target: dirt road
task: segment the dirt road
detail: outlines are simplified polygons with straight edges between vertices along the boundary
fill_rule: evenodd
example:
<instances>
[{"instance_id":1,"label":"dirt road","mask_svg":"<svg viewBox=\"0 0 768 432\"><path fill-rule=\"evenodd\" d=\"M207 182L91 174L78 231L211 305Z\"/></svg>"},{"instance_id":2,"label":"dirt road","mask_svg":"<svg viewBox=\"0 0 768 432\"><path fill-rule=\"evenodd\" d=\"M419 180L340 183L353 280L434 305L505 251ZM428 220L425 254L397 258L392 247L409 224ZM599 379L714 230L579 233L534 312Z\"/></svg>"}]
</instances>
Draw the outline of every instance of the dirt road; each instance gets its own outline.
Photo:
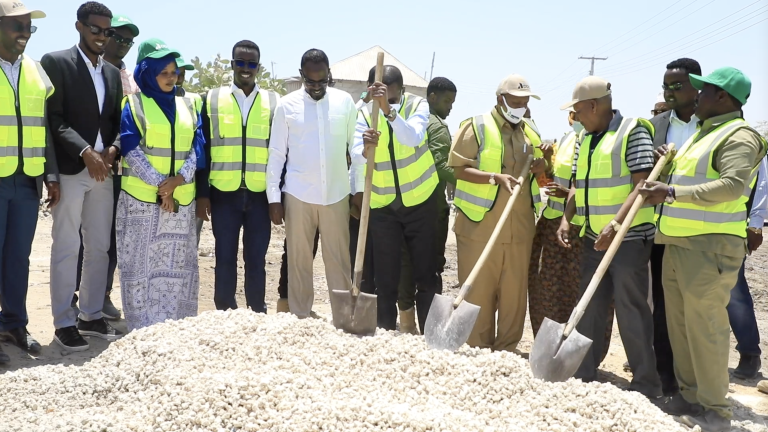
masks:
<instances>
[{"instance_id":1,"label":"dirt road","mask_svg":"<svg viewBox=\"0 0 768 432\"><path fill-rule=\"evenodd\" d=\"M51 245L51 217L41 212L32 252L28 304L30 319L29 330L43 345L42 354L35 359L6 342L2 342L2 348L11 358L11 364L0 368L0 373L13 370L47 364L81 365L96 356L108 346L107 342L90 337L91 350L83 353L67 354L54 343L49 291L49 265ZM747 275L755 302L759 326L764 341L768 339L768 243L747 260ZM737 418L768 426L768 396L757 392L755 387L758 380L743 381L731 378L731 396L735 403L734 411ZM271 242L267 258L267 300L270 313L274 313L284 234L282 227L273 228ZM631 376L621 368L626 359L617 328L615 327L609 355L601 366L602 378L626 389ZM199 311L213 310L214 257L200 257L200 292ZM318 313L331 316L320 250L315 263L315 309ZM458 287L455 236L450 232L447 248L447 267L443 279L444 291L455 295ZM213 251L214 240L208 223L203 230L200 247L202 253ZM532 334L527 322L524 338L519 347L523 356L529 351L532 343ZM738 355L734 349L736 341L732 339L730 366L735 367L738 362ZM768 366L768 345L763 342L763 364ZM118 306L121 302L118 283L112 298ZM243 277L242 259L238 269L241 288ZM240 287L238 303L244 306L245 298ZM116 326L125 331L125 322L117 322Z\"/></svg>"}]
</instances>

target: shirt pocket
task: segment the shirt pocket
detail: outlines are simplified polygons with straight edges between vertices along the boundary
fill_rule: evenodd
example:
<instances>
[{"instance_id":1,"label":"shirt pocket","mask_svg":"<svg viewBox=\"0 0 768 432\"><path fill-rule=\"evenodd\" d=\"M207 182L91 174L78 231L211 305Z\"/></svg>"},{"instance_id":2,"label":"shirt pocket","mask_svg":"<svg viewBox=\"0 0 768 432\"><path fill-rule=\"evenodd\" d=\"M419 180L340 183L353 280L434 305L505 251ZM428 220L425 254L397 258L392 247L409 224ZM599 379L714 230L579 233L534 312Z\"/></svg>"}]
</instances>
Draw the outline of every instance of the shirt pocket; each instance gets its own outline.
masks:
<instances>
[{"instance_id":1,"label":"shirt pocket","mask_svg":"<svg viewBox=\"0 0 768 432\"><path fill-rule=\"evenodd\" d=\"M347 135L347 117L342 115L329 115L329 127L330 133L333 138L337 138L346 141Z\"/></svg>"}]
</instances>

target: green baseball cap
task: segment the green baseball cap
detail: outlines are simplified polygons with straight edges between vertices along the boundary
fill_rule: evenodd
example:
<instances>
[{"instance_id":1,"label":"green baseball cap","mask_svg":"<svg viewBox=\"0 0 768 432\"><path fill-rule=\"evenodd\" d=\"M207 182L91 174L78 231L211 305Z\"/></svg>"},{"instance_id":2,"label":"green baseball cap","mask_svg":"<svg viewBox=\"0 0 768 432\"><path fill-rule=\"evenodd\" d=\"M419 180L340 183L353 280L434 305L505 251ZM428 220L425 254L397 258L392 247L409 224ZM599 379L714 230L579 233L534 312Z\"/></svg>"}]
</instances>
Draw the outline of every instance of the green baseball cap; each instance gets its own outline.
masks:
<instances>
[{"instance_id":1,"label":"green baseball cap","mask_svg":"<svg viewBox=\"0 0 768 432\"><path fill-rule=\"evenodd\" d=\"M188 70L195 70L195 67L191 64L186 62L183 57L179 56L176 60L177 66L178 68Z\"/></svg>"},{"instance_id":2,"label":"green baseball cap","mask_svg":"<svg viewBox=\"0 0 768 432\"><path fill-rule=\"evenodd\" d=\"M132 32L134 37L137 37L139 34L139 30L137 26L133 22L130 18L124 15L114 15L111 21L111 25L113 28L124 27L128 27Z\"/></svg>"},{"instance_id":3,"label":"green baseball cap","mask_svg":"<svg viewBox=\"0 0 768 432\"><path fill-rule=\"evenodd\" d=\"M161 58L172 54L176 59L182 55L179 52L171 48L161 40L156 38L152 38L143 42L139 45L137 63L139 63L146 58Z\"/></svg>"},{"instance_id":4,"label":"green baseball cap","mask_svg":"<svg viewBox=\"0 0 768 432\"><path fill-rule=\"evenodd\" d=\"M724 67L715 70L705 77L693 74L689 74L690 79L692 86L698 90L701 90L705 84L710 84L719 87L743 104L746 104L751 92L751 81L744 73L737 69L732 67Z\"/></svg>"}]
</instances>

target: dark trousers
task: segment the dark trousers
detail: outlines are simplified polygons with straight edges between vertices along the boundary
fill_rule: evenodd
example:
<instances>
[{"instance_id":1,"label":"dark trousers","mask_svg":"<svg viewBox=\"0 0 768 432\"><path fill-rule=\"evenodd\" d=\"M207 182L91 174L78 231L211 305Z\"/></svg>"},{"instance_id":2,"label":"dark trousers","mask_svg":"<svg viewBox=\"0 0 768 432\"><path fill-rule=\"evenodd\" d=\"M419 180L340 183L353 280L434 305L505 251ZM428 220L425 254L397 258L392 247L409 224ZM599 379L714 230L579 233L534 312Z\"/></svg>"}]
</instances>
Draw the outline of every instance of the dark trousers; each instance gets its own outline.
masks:
<instances>
[{"instance_id":1,"label":"dark trousers","mask_svg":"<svg viewBox=\"0 0 768 432\"><path fill-rule=\"evenodd\" d=\"M108 252L109 261L107 278L106 295L109 296L112 290L115 272L117 268L116 235L115 222L115 218L117 214L117 206L121 188L121 176L113 173L113 188L114 192L113 215L110 245ZM82 241L82 233L80 233L80 239L81 243L78 256L77 275L75 291L79 291L81 279L83 263L84 249Z\"/></svg>"},{"instance_id":2,"label":"dark trousers","mask_svg":"<svg viewBox=\"0 0 768 432\"><path fill-rule=\"evenodd\" d=\"M278 285L278 293L280 299L288 299L288 264L287 243L287 239L284 239L283 252L281 259L280 275ZM312 255L314 260L316 256L320 234L318 229L315 234L313 246L313 251Z\"/></svg>"},{"instance_id":3,"label":"dark trousers","mask_svg":"<svg viewBox=\"0 0 768 432\"><path fill-rule=\"evenodd\" d=\"M670 395L675 393L680 389L674 372L673 354L668 332L666 315L666 311L662 278L663 259L664 255L665 245L661 244L654 244L652 248L651 258L652 295L654 306L653 314L654 328L654 352L656 359L656 367L662 386L663 394Z\"/></svg>"},{"instance_id":4,"label":"dark trousers","mask_svg":"<svg viewBox=\"0 0 768 432\"><path fill-rule=\"evenodd\" d=\"M266 313L265 295L266 277L266 256L271 236L271 223L266 192L254 192L244 189L228 192L220 191L212 186L210 192L212 229L215 240L215 280L214 303L218 310L236 309L237 269L240 232L243 228L243 254L245 265L245 294L247 307L256 312Z\"/></svg>"},{"instance_id":5,"label":"dark trousers","mask_svg":"<svg viewBox=\"0 0 768 432\"><path fill-rule=\"evenodd\" d=\"M35 178L19 173L0 179L0 331L7 331L26 326L28 322L26 303L29 276L30 256L37 223L39 202Z\"/></svg>"},{"instance_id":6,"label":"dark trousers","mask_svg":"<svg viewBox=\"0 0 768 432\"><path fill-rule=\"evenodd\" d=\"M647 301L649 283L648 266L653 240L629 240L622 243L592 298L581 320L577 326L577 331L594 342L574 377L589 381L597 380L597 370L602 357L605 341L605 334L608 321L607 316L612 298L615 302L615 310L621 338L633 373L630 389L637 391L649 397L661 396L662 392L653 350L653 317ZM605 252L594 250L594 240L584 236L580 291L583 295Z\"/></svg>"},{"instance_id":7,"label":"dark trousers","mask_svg":"<svg viewBox=\"0 0 768 432\"><path fill-rule=\"evenodd\" d=\"M731 291L730 301L727 307L730 325L737 342L736 350L743 356L760 356L762 352L760 348L760 337L755 314L753 301L750 291L748 283L745 277L745 267L743 262L739 272L737 283Z\"/></svg>"},{"instance_id":8,"label":"dark trousers","mask_svg":"<svg viewBox=\"0 0 768 432\"><path fill-rule=\"evenodd\" d=\"M431 197L421 204L411 207L396 204L371 210L369 229L373 245L375 292L378 297L377 305L378 311L378 326L387 330L395 330L398 313L397 302L401 268L402 243L404 238L411 258L413 280L416 287L416 303L419 325L423 330L433 297L438 291L437 277L435 271L435 238L437 211L436 195L434 192Z\"/></svg>"}]
</instances>

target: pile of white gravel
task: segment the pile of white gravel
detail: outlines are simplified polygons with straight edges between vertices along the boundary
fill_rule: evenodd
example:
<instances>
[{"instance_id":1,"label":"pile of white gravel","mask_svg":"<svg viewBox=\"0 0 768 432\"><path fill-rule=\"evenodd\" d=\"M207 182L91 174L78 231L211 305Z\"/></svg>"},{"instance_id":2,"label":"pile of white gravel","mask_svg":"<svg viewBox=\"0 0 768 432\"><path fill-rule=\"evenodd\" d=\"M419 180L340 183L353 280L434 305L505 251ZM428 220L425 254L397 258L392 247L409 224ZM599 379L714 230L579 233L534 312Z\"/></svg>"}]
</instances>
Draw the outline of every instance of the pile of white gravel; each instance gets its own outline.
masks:
<instances>
[{"instance_id":1,"label":"pile of white gravel","mask_svg":"<svg viewBox=\"0 0 768 432\"><path fill-rule=\"evenodd\" d=\"M322 320L298 320L286 314L267 316L242 310L225 312L207 312L193 318L153 326L131 333L84 366L44 366L1 374L0 431L88 432L93 431L295 431L436 431L516 431L660 431L688 431L637 393L624 392L610 385L575 381L552 384L533 379L526 362L515 354L463 348L457 353L430 351L420 337L381 331L374 337L362 339L342 333Z\"/></svg>"}]
</instances>

